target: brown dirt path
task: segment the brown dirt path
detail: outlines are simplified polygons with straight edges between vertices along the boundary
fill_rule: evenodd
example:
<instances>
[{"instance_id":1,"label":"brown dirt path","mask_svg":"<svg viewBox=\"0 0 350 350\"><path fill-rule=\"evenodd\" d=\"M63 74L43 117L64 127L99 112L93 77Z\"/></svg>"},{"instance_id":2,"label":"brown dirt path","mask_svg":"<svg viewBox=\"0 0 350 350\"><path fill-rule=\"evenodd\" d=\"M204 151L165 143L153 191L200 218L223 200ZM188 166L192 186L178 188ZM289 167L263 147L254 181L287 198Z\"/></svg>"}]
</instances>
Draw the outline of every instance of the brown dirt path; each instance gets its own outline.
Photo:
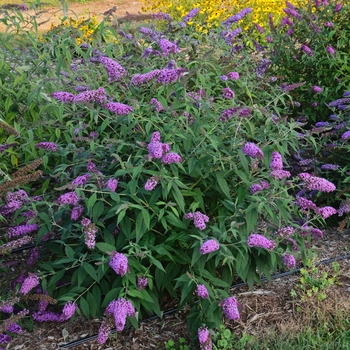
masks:
<instances>
[{"instance_id":1,"label":"brown dirt path","mask_svg":"<svg viewBox=\"0 0 350 350\"><path fill-rule=\"evenodd\" d=\"M80 3L76 3L68 5L68 16L73 18L84 17L88 18L89 16L96 15L100 22L103 18L103 13L116 6L117 10L113 14L118 18L123 17L129 13L135 15L141 13L141 1L137 0L102 0L84 4ZM63 8L58 6L59 7L43 8L39 10L31 10L22 13L25 18L29 18L35 15L36 20L39 25L38 30L42 32L49 30L52 23L56 25L60 23L60 19L64 17ZM5 29L3 24L0 24L0 30L2 31ZM7 1L11 4L11 0Z\"/></svg>"}]
</instances>

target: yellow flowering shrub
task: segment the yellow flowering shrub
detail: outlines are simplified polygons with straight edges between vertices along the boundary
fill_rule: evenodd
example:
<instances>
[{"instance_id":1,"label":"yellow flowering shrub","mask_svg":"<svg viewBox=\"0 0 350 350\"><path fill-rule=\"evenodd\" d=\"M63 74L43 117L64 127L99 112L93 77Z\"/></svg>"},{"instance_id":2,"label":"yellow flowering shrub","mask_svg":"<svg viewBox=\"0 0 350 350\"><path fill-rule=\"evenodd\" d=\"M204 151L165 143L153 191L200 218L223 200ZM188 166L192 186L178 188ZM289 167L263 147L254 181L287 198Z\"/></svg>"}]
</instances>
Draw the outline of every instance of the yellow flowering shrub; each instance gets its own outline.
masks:
<instances>
[{"instance_id":1,"label":"yellow flowering shrub","mask_svg":"<svg viewBox=\"0 0 350 350\"><path fill-rule=\"evenodd\" d=\"M163 12L171 15L173 19L178 21L188 13L192 8L199 8L200 12L193 20L187 23L187 25L192 25L200 32L207 33L210 28L218 25L222 21L234 14L245 8L252 8L254 12L245 19L241 25L245 29L249 28L249 23L255 23L266 29L268 28L268 17L271 13L275 22L285 16L283 9L286 7L285 0L245 0L241 1L229 0L206 0L202 1L190 0L141 0L143 4L142 10L146 12ZM304 7L308 4L308 0L290 0L290 2L297 7Z\"/></svg>"},{"instance_id":2,"label":"yellow flowering shrub","mask_svg":"<svg viewBox=\"0 0 350 350\"><path fill-rule=\"evenodd\" d=\"M51 24L50 31L56 31L65 30L69 29L71 32L71 36L75 38L77 44L92 42L93 38L93 34L98 29L99 23L96 16L94 15L88 18L84 17L76 18L62 18L61 23L57 25Z\"/></svg>"}]
</instances>

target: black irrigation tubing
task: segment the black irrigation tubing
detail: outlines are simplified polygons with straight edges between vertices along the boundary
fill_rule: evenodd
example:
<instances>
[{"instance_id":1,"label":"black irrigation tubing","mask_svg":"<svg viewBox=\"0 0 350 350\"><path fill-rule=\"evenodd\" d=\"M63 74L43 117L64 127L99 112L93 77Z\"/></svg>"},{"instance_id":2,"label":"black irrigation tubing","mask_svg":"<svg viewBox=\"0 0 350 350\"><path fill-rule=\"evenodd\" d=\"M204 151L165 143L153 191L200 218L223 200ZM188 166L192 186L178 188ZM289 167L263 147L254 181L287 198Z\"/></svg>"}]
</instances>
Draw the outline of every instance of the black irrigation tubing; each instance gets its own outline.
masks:
<instances>
[{"instance_id":1,"label":"black irrigation tubing","mask_svg":"<svg viewBox=\"0 0 350 350\"><path fill-rule=\"evenodd\" d=\"M60 347L60 349L67 349L80 344L93 340L94 340L99 336L96 334L76 341L71 342ZM345 259L350 258L350 254L346 254L346 255L320 261L314 265L317 266ZM271 280L280 278L296 273L300 272L301 268L300 268L289 271L271 276ZM177 312L177 308L174 308L167 311L163 312L163 316L171 315ZM159 318L159 316L155 315L148 318L142 320L139 322L147 322L155 320ZM230 289L237 288L242 286L246 286L247 284L246 282L242 282L231 286ZM260 279L260 282L268 281L268 278L265 277ZM115 329L110 332L115 334L116 330Z\"/></svg>"}]
</instances>

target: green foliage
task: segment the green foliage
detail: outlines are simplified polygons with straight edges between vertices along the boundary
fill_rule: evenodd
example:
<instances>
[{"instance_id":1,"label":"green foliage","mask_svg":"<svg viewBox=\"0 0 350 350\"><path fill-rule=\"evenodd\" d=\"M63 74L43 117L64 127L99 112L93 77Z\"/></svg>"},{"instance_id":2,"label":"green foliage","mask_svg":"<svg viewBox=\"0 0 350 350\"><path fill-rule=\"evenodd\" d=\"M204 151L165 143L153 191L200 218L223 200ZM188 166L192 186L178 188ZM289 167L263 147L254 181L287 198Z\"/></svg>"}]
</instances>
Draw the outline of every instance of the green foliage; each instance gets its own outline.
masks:
<instances>
[{"instance_id":1,"label":"green foliage","mask_svg":"<svg viewBox=\"0 0 350 350\"><path fill-rule=\"evenodd\" d=\"M165 345L165 349L168 350L189 350L190 348L187 344L186 346L186 341L183 337L179 338L178 342L176 343L172 340L167 341L167 342Z\"/></svg>"},{"instance_id":2,"label":"green foliage","mask_svg":"<svg viewBox=\"0 0 350 350\"><path fill-rule=\"evenodd\" d=\"M340 272L340 268L338 263L334 262L332 265L332 269L329 273L325 271L320 271L319 267L310 266L309 264L309 268L304 268L300 269L300 283L296 285L296 289L291 289L291 295L293 298L300 297L301 301L305 301L316 297L318 301L324 300L327 296L327 288L335 284L337 276L339 276Z\"/></svg>"}]
</instances>

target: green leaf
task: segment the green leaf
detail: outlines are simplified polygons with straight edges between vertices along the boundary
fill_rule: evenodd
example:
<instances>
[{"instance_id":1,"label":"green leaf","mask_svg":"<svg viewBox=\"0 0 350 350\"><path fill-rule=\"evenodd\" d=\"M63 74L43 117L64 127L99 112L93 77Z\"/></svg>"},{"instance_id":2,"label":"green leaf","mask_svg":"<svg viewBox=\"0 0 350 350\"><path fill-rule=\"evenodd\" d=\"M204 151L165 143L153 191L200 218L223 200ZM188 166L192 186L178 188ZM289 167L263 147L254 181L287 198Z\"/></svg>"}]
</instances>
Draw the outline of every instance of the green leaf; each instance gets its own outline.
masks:
<instances>
[{"instance_id":1,"label":"green leaf","mask_svg":"<svg viewBox=\"0 0 350 350\"><path fill-rule=\"evenodd\" d=\"M89 213L91 213L94 206L97 200L97 195L98 194L94 193L93 194L88 200L87 205L87 209Z\"/></svg>"},{"instance_id":2,"label":"green leaf","mask_svg":"<svg viewBox=\"0 0 350 350\"><path fill-rule=\"evenodd\" d=\"M82 265L85 270L95 281L97 280L97 276L96 271L92 265L89 263L86 262L82 263Z\"/></svg>"},{"instance_id":3,"label":"green leaf","mask_svg":"<svg viewBox=\"0 0 350 350\"><path fill-rule=\"evenodd\" d=\"M65 253L68 258L74 258L74 251L70 246L66 246L65 249Z\"/></svg>"},{"instance_id":4,"label":"green leaf","mask_svg":"<svg viewBox=\"0 0 350 350\"><path fill-rule=\"evenodd\" d=\"M102 242L98 242L97 244L96 242L96 247L101 251L105 253L108 252L112 252L116 250L117 249L113 246L107 243Z\"/></svg>"},{"instance_id":5,"label":"green leaf","mask_svg":"<svg viewBox=\"0 0 350 350\"><path fill-rule=\"evenodd\" d=\"M173 194L175 200L181 211L182 212L184 213L185 211L185 202L182 194L177 185L173 182L172 185L173 191L172 195Z\"/></svg>"},{"instance_id":6,"label":"green leaf","mask_svg":"<svg viewBox=\"0 0 350 350\"><path fill-rule=\"evenodd\" d=\"M92 212L92 214L93 222L98 222L101 215L104 211L104 203L101 201L100 201L93 207Z\"/></svg>"},{"instance_id":7,"label":"green leaf","mask_svg":"<svg viewBox=\"0 0 350 350\"><path fill-rule=\"evenodd\" d=\"M231 199L229 188L226 180L222 177L220 173L216 172L216 178L218 182L219 186L223 193L227 198Z\"/></svg>"},{"instance_id":8,"label":"green leaf","mask_svg":"<svg viewBox=\"0 0 350 350\"><path fill-rule=\"evenodd\" d=\"M81 297L79 300L79 304L82 311L87 318L90 318L91 314L90 316L90 310L88 302L83 298L85 297Z\"/></svg>"},{"instance_id":9,"label":"green leaf","mask_svg":"<svg viewBox=\"0 0 350 350\"><path fill-rule=\"evenodd\" d=\"M129 296L134 297L145 300L149 302L153 302L153 301L149 294L145 289L141 291L135 290L135 289L133 290L129 290L128 293Z\"/></svg>"},{"instance_id":10,"label":"green leaf","mask_svg":"<svg viewBox=\"0 0 350 350\"><path fill-rule=\"evenodd\" d=\"M94 317L96 317L98 308L100 307L96 300L94 296L91 292L88 292L86 296L86 300L89 306L91 316Z\"/></svg>"}]
</instances>

